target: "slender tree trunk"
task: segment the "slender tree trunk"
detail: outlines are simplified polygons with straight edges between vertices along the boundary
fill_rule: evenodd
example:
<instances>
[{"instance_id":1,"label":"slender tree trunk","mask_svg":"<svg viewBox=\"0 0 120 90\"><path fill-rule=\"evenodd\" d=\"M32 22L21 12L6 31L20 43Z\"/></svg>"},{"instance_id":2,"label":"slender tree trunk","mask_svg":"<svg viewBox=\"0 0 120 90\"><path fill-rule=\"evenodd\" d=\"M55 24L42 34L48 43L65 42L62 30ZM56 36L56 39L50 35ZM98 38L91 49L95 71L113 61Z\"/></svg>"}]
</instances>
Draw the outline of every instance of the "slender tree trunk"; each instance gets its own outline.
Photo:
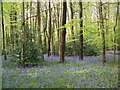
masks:
<instances>
[{"instance_id":1,"label":"slender tree trunk","mask_svg":"<svg viewBox=\"0 0 120 90\"><path fill-rule=\"evenodd\" d=\"M119 1L117 4L117 9L116 18L115 25L113 29L114 29L114 63L116 59L116 52L117 48L116 43L117 45L116 33L117 35L116 30L118 20L119 10Z\"/></svg>"},{"instance_id":2,"label":"slender tree trunk","mask_svg":"<svg viewBox=\"0 0 120 90\"><path fill-rule=\"evenodd\" d=\"M59 17L59 27L62 26L62 0L60 0L60 10L59 14L60 12ZM61 36L62 38L61 33L61 29L59 29L59 55L61 58ZM61 59L60 57L60 61L61 63Z\"/></svg>"},{"instance_id":3,"label":"slender tree trunk","mask_svg":"<svg viewBox=\"0 0 120 90\"><path fill-rule=\"evenodd\" d=\"M104 21L102 11L102 2L100 0L100 9L99 7L100 11L99 14L100 12L100 28L102 31L102 44L103 46L102 45L103 53L103 64L106 63L106 51L105 40L105 36L104 25Z\"/></svg>"},{"instance_id":4,"label":"slender tree trunk","mask_svg":"<svg viewBox=\"0 0 120 90\"><path fill-rule=\"evenodd\" d=\"M32 21L33 31L34 29L33 34L33 40L36 45L36 33L37 35L36 30L36 17L33 17ZM32 12L35 13L37 13L33 10L35 9L33 6L32 10L33 8ZM34 15L34 14L33 13L33 15Z\"/></svg>"},{"instance_id":5,"label":"slender tree trunk","mask_svg":"<svg viewBox=\"0 0 120 90\"><path fill-rule=\"evenodd\" d=\"M120 51L120 10L119 11L118 15L118 19L117 23L118 21L117 28L117 33L118 33L117 37L118 37L117 41L118 47L117 45L117 50ZM120 3L120 2L118 2L119 6L120 9ZM118 60L119 61L120 63L120 60Z\"/></svg>"},{"instance_id":6,"label":"slender tree trunk","mask_svg":"<svg viewBox=\"0 0 120 90\"><path fill-rule=\"evenodd\" d=\"M110 12L109 2L107 5L107 10L105 11L109 14L107 14L108 19L106 23L106 36L107 40L105 41L109 41L109 25L110 15L109 16ZM106 50L109 50L108 45L107 43Z\"/></svg>"},{"instance_id":7,"label":"slender tree trunk","mask_svg":"<svg viewBox=\"0 0 120 90\"><path fill-rule=\"evenodd\" d=\"M12 15L13 19L12 21L14 21L12 27L13 25L13 31L14 33L16 29L17 31L17 12L15 8L17 7L17 4L14 3L13 6L13 15L12 13L13 17ZM14 48L18 46L18 34L16 33L12 34L15 36L13 36L14 40L13 38L14 45Z\"/></svg>"},{"instance_id":8,"label":"slender tree trunk","mask_svg":"<svg viewBox=\"0 0 120 90\"><path fill-rule=\"evenodd\" d=\"M80 61L80 59L83 60L83 18L82 20L83 14L82 1L83 0L80 0L79 5L80 10L79 14L80 22L80 50L79 54L80 52L79 59Z\"/></svg>"},{"instance_id":9,"label":"slender tree trunk","mask_svg":"<svg viewBox=\"0 0 120 90\"><path fill-rule=\"evenodd\" d=\"M51 36L50 41L51 51L50 52L51 56L54 56L54 48L53 37L54 35L53 34L53 30L52 21L53 23L52 16L52 9L51 4L52 6L52 1L49 1L49 11L50 9L49 15L50 13L49 19L50 17L49 28L50 30L48 31L51 31Z\"/></svg>"},{"instance_id":10,"label":"slender tree trunk","mask_svg":"<svg viewBox=\"0 0 120 90\"><path fill-rule=\"evenodd\" d=\"M74 28L72 24L71 30L73 43L73 53L75 57L76 55L76 45L74 33ZM73 14L74 14L73 10L73 6L71 1L70 0L70 4L71 14L71 19L73 19Z\"/></svg>"},{"instance_id":11,"label":"slender tree trunk","mask_svg":"<svg viewBox=\"0 0 120 90\"><path fill-rule=\"evenodd\" d=\"M30 5L30 17L32 17L32 0L31 0ZM30 30L33 28L31 27L32 25L32 18L30 18Z\"/></svg>"},{"instance_id":12,"label":"slender tree trunk","mask_svg":"<svg viewBox=\"0 0 120 90\"><path fill-rule=\"evenodd\" d=\"M3 10L3 4L1 0L1 9L2 21L2 25L3 37L3 51L4 59L7 60L6 52L5 41L5 35L4 31L5 33L4 27L4 23Z\"/></svg>"},{"instance_id":13,"label":"slender tree trunk","mask_svg":"<svg viewBox=\"0 0 120 90\"><path fill-rule=\"evenodd\" d=\"M99 7L99 3L96 2L97 7L98 5L97 10L98 10L97 15L97 19L98 21L97 20L98 30L98 38L100 35L100 28L99 15L100 10Z\"/></svg>"},{"instance_id":14,"label":"slender tree trunk","mask_svg":"<svg viewBox=\"0 0 120 90\"><path fill-rule=\"evenodd\" d=\"M32 39L33 33L33 29L32 22L32 18L30 18L30 22L30 26L29 27L31 32L31 36L30 41L32 42L33 37ZM30 17L32 16L32 0L31 0L30 5Z\"/></svg>"},{"instance_id":15,"label":"slender tree trunk","mask_svg":"<svg viewBox=\"0 0 120 90\"><path fill-rule=\"evenodd\" d=\"M52 24L51 26L52 22L51 24L52 20L51 15L51 2L49 0L49 30L48 43L48 58L50 55L50 50L51 52L50 47L51 36L51 32L52 26L51 28Z\"/></svg>"},{"instance_id":16,"label":"slender tree trunk","mask_svg":"<svg viewBox=\"0 0 120 90\"><path fill-rule=\"evenodd\" d=\"M26 40L26 36L25 23L25 11L24 4L24 0L23 0L22 5L22 34L23 32L22 37L23 41L22 39L23 44L22 55L22 63L20 64L24 65L25 63L25 52Z\"/></svg>"},{"instance_id":17,"label":"slender tree trunk","mask_svg":"<svg viewBox=\"0 0 120 90\"><path fill-rule=\"evenodd\" d=\"M60 59L61 63L64 63L64 60L65 50L66 36L66 27L64 28L59 32L61 32L60 35L61 35L60 42ZM62 25L63 27L66 23L66 16L67 8L67 4L66 0L63 0L63 6L62 10L63 8L62 12L63 10L62 19Z\"/></svg>"},{"instance_id":18,"label":"slender tree trunk","mask_svg":"<svg viewBox=\"0 0 120 90\"><path fill-rule=\"evenodd\" d=\"M43 30L44 34L44 53L46 53L47 49L46 39L47 35L46 34L47 27L48 15L47 17L48 14L46 9L45 13L46 17L45 18L45 25ZM46 8L47 10L47 5Z\"/></svg>"},{"instance_id":19,"label":"slender tree trunk","mask_svg":"<svg viewBox=\"0 0 120 90\"><path fill-rule=\"evenodd\" d=\"M11 48L12 50L10 51L13 51L14 47L14 24L13 26L14 18L13 20L14 16L14 13L13 15L14 11L14 5L15 4L11 5L10 18L10 28L11 40L10 39L12 47ZM14 52L10 52L12 53Z\"/></svg>"},{"instance_id":20,"label":"slender tree trunk","mask_svg":"<svg viewBox=\"0 0 120 90\"><path fill-rule=\"evenodd\" d=\"M5 39L6 47L6 55L8 55L9 45L9 36L8 35L9 33L7 29L5 36L7 38Z\"/></svg>"},{"instance_id":21,"label":"slender tree trunk","mask_svg":"<svg viewBox=\"0 0 120 90\"><path fill-rule=\"evenodd\" d=\"M44 54L43 49L42 42L41 29L41 19L40 15L41 17L40 10L40 4L39 0L38 0L37 5L37 12L38 20L38 24L37 28L39 33L39 39L38 43L39 41L40 51L41 59L44 60Z\"/></svg>"},{"instance_id":22,"label":"slender tree trunk","mask_svg":"<svg viewBox=\"0 0 120 90\"><path fill-rule=\"evenodd\" d=\"M58 26L56 27L59 28L59 24L60 26L59 21L59 12L60 8L59 10L59 4L57 4L57 17L58 21L57 24ZM57 46L58 44L58 50L59 48L59 29L58 29L57 30L57 34L58 42Z\"/></svg>"},{"instance_id":23,"label":"slender tree trunk","mask_svg":"<svg viewBox=\"0 0 120 90\"><path fill-rule=\"evenodd\" d=\"M29 7L29 2L27 2L27 6L25 7L27 7L26 16L27 22L26 20L26 25L29 30L29 24L28 19L29 21L28 17Z\"/></svg>"}]
</instances>

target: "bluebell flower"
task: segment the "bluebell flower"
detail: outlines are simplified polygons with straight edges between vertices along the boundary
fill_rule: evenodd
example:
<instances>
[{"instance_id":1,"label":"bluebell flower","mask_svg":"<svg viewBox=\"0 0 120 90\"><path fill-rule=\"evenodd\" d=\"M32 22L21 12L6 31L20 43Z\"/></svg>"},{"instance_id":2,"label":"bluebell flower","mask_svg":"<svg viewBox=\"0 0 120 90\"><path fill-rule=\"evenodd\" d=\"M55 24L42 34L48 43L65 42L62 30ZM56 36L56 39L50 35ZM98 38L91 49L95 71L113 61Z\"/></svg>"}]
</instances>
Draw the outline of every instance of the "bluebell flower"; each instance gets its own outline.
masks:
<instances>
[{"instance_id":1,"label":"bluebell flower","mask_svg":"<svg viewBox=\"0 0 120 90\"><path fill-rule=\"evenodd\" d=\"M44 65L45 70L46 68L46 66Z\"/></svg>"},{"instance_id":2,"label":"bluebell flower","mask_svg":"<svg viewBox=\"0 0 120 90\"><path fill-rule=\"evenodd\" d=\"M37 88L37 84L35 82L34 87L35 88Z\"/></svg>"},{"instance_id":3,"label":"bluebell flower","mask_svg":"<svg viewBox=\"0 0 120 90\"><path fill-rule=\"evenodd\" d=\"M4 83L7 87L9 85L9 81L5 81Z\"/></svg>"},{"instance_id":4,"label":"bluebell flower","mask_svg":"<svg viewBox=\"0 0 120 90\"><path fill-rule=\"evenodd\" d=\"M12 87L16 88L15 87L18 85L16 84L18 83L14 82Z\"/></svg>"},{"instance_id":5,"label":"bluebell flower","mask_svg":"<svg viewBox=\"0 0 120 90\"><path fill-rule=\"evenodd\" d=\"M76 79L77 83L82 83L82 81L81 80L77 80Z\"/></svg>"},{"instance_id":6,"label":"bluebell flower","mask_svg":"<svg viewBox=\"0 0 120 90\"><path fill-rule=\"evenodd\" d=\"M29 72L30 72L31 69L29 68L28 67L26 71Z\"/></svg>"},{"instance_id":7,"label":"bluebell flower","mask_svg":"<svg viewBox=\"0 0 120 90\"><path fill-rule=\"evenodd\" d=\"M44 70L39 71L43 74L47 71L45 70Z\"/></svg>"}]
</instances>

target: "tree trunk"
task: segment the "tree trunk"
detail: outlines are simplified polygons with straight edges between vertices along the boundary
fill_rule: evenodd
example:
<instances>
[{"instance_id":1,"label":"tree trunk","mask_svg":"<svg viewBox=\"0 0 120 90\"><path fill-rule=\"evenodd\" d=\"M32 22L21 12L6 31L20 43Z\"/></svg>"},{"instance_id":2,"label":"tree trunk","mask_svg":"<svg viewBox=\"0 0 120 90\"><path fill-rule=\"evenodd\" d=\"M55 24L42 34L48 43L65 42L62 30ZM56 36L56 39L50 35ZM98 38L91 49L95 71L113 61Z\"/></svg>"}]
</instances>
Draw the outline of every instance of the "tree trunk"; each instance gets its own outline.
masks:
<instances>
[{"instance_id":1,"label":"tree trunk","mask_svg":"<svg viewBox=\"0 0 120 90\"><path fill-rule=\"evenodd\" d=\"M59 17L59 27L62 26L62 0L60 0L60 10L59 14L60 12ZM61 58L61 36L62 38L61 33L61 29L59 29L59 55ZM61 59L60 57L60 61L61 63Z\"/></svg>"},{"instance_id":2,"label":"tree trunk","mask_svg":"<svg viewBox=\"0 0 120 90\"><path fill-rule=\"evenodd\" d=\"M66 27L65 27L61 30L60 31L60 37L61 35L60 40L60 59L61 63L64 63L64 60L65 50L66 36ZM62 25L63 27L66 23L66 16L67 8L67 4L66 0L63 0L63 6L62 10L63 8L62 12L63 10L62 17Z\"/></svg>"},{"instance_id":3,"label":"tree trunk","mask_svg":"<svg viewBox=\"0 0 120 90\"><path fill-rule=\"evenodd\" d=\"M3 51L4 59L7 60L6 52L5 41L5 35L4 31L5 33L4 28L4 23L3 10L3 4L1 0L1 9L2 21L2 25L3 37Z\"/></svg>"},{"instance_id":4,"label":"tree trunk","mask_svg":"<svg viewBox=\"0 0 120 90\"><path fill-rule=\"evenodd\" d=\"M59 12L60 8L59 10L59 4L57 4L57 20L58 18L57 27L58 28L59 28L59 24L60 26L59 21ZM57 30L57 34L58 42L57 46L58 44L58 50L59 48L59 29L58 29ZM58 53L59 53L59 52L58 51Z\"/></svg>"},{"instance_id":5,"label":"tree trunk","mask_svg":"<svg viewBox=\"0 0 120 90\"><path fill-rule=\"evenodd\" d=\"M40 15L41 17L40 10L40 4L39 0L38 0L37 5L37 13L38 19L37 17L38 21L38 26L37 27L39 34L39 41L38 42L40 47L40 51L41 59L44 60L44 54L43 49L42 42L41 29L41 19Z\"/></svg>"},{"instance_id":6,"label":"tree trunk","mask_svg":"<svg viewBox=\"0 0 120 90\"><path fill-rule=\"evenodd\" d=\"M103 64L106 63L106 51L105 40L105 36L104 25L104 21L102 11L102 2L100 0L100 9L99 7L100 11L99 13L100 15L100 30L102 30L102 44L103 54L102 52L103 56Z\"/></svg>"},{"instance_id":7,"label":"tree trunk","mask_svg":"<svg viewBox=\"0 0 120 90\"><path fill-rule=\"evenodd\" d=\"M51 37L51 32L52 26L51 28L52 24L51 26L52 22L51 24L52 20L51 15L51 2L49 0L49 29L48 42L48 58L50 55L50 50L51 52L50 47L51 43L50 45Z\"/></svg>"},{"instance_id":8,"label":"tree trunk","mask_svg":"<svg viewBox=\"0 0 120 90\"><path fill-rule=\"evenodd\" d=\"M32 17L32 0L31 0L30 5L30 17ZM30 30L33 28L31 27L32 25L32 18L30 18Z\"/></svg>"},{"instance_id":9,"label":"tree trunk","mask_svg":"<svg viewBox=\"0 0 120 90\"><path fill-rule=\"evenodd\" d=\"M12 47L11 48L12 50L10 51L13 51L14 47L14 24L13 26L14 18L13 20L14 13L13 15L14 11L14 5L15 4L11 5L10 18L10 29L11 39L11 43ZM12 53L14 52L10 52Z\"/></svg>"},{"instance_id":10,"label":"tree trunk","mask_svg":"<svg viewBox=\"0 0 120 90\"><path fill-rule=\"evenodd\" d=\"M117 48L116 43L117 45L116 33L117 35L116 30L118 20L119 10L119 1L117 4L117 9L116 18L115 25L113 29L114 29L114 63L116 59L116 52Z\"/></svg>"},{"instance_id":11,"label":"tree trunk","mask_svg":"<svg viewBox=\"0 0 120 90\"><path fill-rule=\"evenodd\" d=\"M52 6L52 1L49 1L49 7L50 13L49 11L50 17L49 15L50 20L49 24L49 28L51 32L51 36L50 41L51 51L50 52L51 56L54 56L54 49L53 36L54 36L53 33L53 28L52 21L53 23L52 16L52 9L51 4Z\"/></svg>"},{"instance_id":12,"label":"tree trunk","mask_svg":"<svg viewBox=\"0 0 120 90\"><path fill-rule=\"evenodd\" d=\"M110 7L108 2L107 6L107 10L105 11L109 14L107 14L108 19L106 25L107 23L106 28L106 36L107 40L105 41L109 41L109 26L110 14ZM109 46L107 43L106 50L109 50L108 46Z\"/></svg>"},{"instance_id":13,"label":"tree trunk","mask_svg":"<svg viewBox=\"0 0 120 90\"><path fill-rule=\"evenodd\" d=\"M117 30L118 35L117 38L118 36L117 43L118 45L117 50L120 51L120 11L119 9L118 19ZM120 2L118 2L119 6L120 9ZM120 61L119 59L118 61Z\"/></svg>"},{"instance_id":14,"label":"tree trunk","mask_svg":"<svg viewBox=\"0 0 120 90\"><path fill-rule=\"evenodd\" d=\"M79 14L80 22L80 50L79 54L80 52L79 59L80 61L80 59L83 60L83 18L82 20L83 14L82 1L83 0L80 0L79 5L80 10Z\"/></svg>"},{"instance_id":15,"label":"tree trunk","mask_svg":"<svg viewBox=\"0 0 120 90\"><path fill-rule=\"evenodd\" d=\"M23 41L22 39L23 43L22 56L22 60L21 64L24 65L25 64L24 60L25 62L25 52L26 40L26 36L25 23L25 11L24 4L24 0L23 0L22 5L22 33L23 33L22 37Z\"/></svg>"},{"instance_id":16,"label":"tree trunk","mask_svg":"<svg viewBox=\"0 0 120 90\"><path fill-rule=\"evenodd\" d=\"M47 14L48 16L47 9L47 5L46 7L45 16L46 14L45 21L45 25L43 30L44 34L44 53L46 53L47 49L46 39L47 37L47 32L46 34L47 26L48 17Z\"/></svg>"},{"instance_id":17,"label":"tree trunk","mask_svg":"<svg viewBox=\"0 0 120 90\"><path fill-rule=\"evenodd\" d=\"M73 44L73 55L76 56L76 45L74 33L74 28L72 24L71 29L72 36ZM70 4L71 14L71 21L73 18L73 14L74 14L73 10L73 6L71 1L70 0Z\"/></svg>"},{"instance_id":18,"label":"tree trunk","mask_svg":"<svg viewBox=\"0 0 120 90\"><path fill-rule=\"evenodd\" d=\"M33 30L32 22L32 18L30 18L30 27L29 25L28 25L30 29L31 33L31 36L30 41L32 42ZM30 17L32 16L32 0L31 0L30 5Z\"/></svg>"},{"instance_id":19,"label":"tree trunk","mask_svg":"<svg viewBox=\"0 0 120 90\"><path fill-rule=\"evenodd\" d=\"M29 30L29 24L28 19L29 21L28 17L29 7L29 2L27 2L26 9L27 7L26 16L26 20L27 18L26 25Z\"/></svg>"},{"instance_id":20,"label":"tree trunk","mask_svg":"<svg viewBox=\"0 0 120 90\"><path fill-rule=\"evenodd\" d=\"M13 6L13 10L12 14L13 12L12 16L13 14L12 18L13 24L12 22L13 26L12 24L13 27L12 30L13 28L12 32L13 30L13 38L14 50L16 46L17 48L18 44L18 37L17 33L14 33L16 29L17 31L17 12L15 8L17 7L17 4L14 3Z\"/></svg>"}]
</instances>

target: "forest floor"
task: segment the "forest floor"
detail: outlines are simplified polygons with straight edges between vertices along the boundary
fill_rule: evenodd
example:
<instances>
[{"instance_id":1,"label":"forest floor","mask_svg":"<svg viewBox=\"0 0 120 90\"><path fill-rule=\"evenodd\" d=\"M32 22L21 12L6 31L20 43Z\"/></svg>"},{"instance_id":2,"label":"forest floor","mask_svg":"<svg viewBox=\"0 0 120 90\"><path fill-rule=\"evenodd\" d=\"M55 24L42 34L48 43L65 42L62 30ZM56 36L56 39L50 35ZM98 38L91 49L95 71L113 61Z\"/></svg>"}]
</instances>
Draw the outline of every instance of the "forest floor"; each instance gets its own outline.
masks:
<instances>
[{"instance_id":1,"label":"forest floor","mask_svg":"<svg viewBox=\"0 0 120 90\"><path fill-rule=\"evenodd\" d=\"M104 67L102 63L102 57L100 56L95 56L89 57L91 56L85 56L83 61L79 61L79 57L78 56L74 57L73 56L67 57L65 57L65 63L63 64L59 63L59 57L57 56L48 58L46 55L45 60L45 62L42 62L38 67L26 68L20 68L16 67L15 62L14 60L9 60L3 61L2 68L2 87L5 88L113 88L117 87L118 79L118 65L117 60L114 64L113 61L113 55L107 55L107 62Z\"/></svg>"}]
</instances>

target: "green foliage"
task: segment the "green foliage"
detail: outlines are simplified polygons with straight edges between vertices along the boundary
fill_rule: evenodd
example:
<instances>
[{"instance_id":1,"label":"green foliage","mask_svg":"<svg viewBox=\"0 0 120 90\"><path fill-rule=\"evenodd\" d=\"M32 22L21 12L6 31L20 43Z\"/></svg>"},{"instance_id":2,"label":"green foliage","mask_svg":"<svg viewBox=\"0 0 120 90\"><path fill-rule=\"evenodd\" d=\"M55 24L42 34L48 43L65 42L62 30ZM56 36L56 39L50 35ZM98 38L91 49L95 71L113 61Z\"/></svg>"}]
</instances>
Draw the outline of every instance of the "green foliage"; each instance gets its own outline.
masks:
<instances>
[{"instance_id":1,"label":"green foliage","mask_svg":"<svg viewBox=\"0 0 120 90\"><path fill-rule=\"evenodd\" d=\"M25 64L34 64L38 62L39 61L37 57L38 57L38 53L36 45L33 45L35 44L31 42L27 42L25 50Z\"/></svg>"},{"instance_id":2,"label":"green foliage","mask_svg":"<svg viewBox=\"0 0 120 90\"><path fill-rule=\"evenodd\" d=\"M96 56L100 55L100 50L102 46L101 45L101 38L95 33L95 34L90 32L86 32L84 35L84 55L87 56ZM96 32L94 30L92 31Z\"/></svg>"},{"instance_id":3,"label":"green foliage","mask_svg":"<svg viewBox=\"0 0 120 90\"><path fill-rule=\"evenodd\" d=\"M2 68L8 69L9 67L9 69L12 68L19 66L18 65L18 63L16 59L14 57L14 59L8 56L9 59L7 60L2 61Z\"/></svg>"},{"instance_id":4,"label":"green foliage","mask_svg":"<svg viewBox=\"0 0 120 90\"><path fill-rule=\"evenodd\" d=\"M33 35L31 34L35 32L32 32L33 31L29 29L27 25L26 27L26 36L25 34L26 38L25 37L26 40L25 45L24 56L23 55L22 48L23 50L23 43L21 37L22 35L19 36L19 44L18 45L13 52L13 55L16 59L19 65L20 64L23 63L21 61L23 57L24 57L24 64L27 65L31 64L35 64L39 62L38 55L38 47L33 40L34 36L31 36Z\"/></svg>"},{"instance_id":5,"label":"green foliage","mask_svg":"<svg viewBox=\"0 0 120 90\"><path fill-rule=\"evenodd\" d=\"M25 49L25 53L24 54L25 58L24 56L25 60L25 64L34 64L38 62L39 61L37 57L38 57L38 50L37 45L31 40L33 39L32 36L32 30L28 30L30 29L26 30L26 42L25 46L26 44Z\"/></svg>"},{"instance_id":6,"label":"green foliage","mask_svg":"<svg viewBox=\"0 0 120 90\"><path fill-rule=\"evenodd\" d=\"M84 41L84 55L87 56L97 56L101 53L100 52L98 48L95 44L91 44L87 42Z\"/></svg>"},{"instance_id":7,"label":"green foliage","mask_svg":"<svg viewBox=\"0 0 120 90\"><path fill-rule=\"evenodd\" d=\"M66 54L67 56L71 56L74 55L73 52L73 42L67 42L66 47L67 45L66 50Z\"/></svg>"}]
</instances>

